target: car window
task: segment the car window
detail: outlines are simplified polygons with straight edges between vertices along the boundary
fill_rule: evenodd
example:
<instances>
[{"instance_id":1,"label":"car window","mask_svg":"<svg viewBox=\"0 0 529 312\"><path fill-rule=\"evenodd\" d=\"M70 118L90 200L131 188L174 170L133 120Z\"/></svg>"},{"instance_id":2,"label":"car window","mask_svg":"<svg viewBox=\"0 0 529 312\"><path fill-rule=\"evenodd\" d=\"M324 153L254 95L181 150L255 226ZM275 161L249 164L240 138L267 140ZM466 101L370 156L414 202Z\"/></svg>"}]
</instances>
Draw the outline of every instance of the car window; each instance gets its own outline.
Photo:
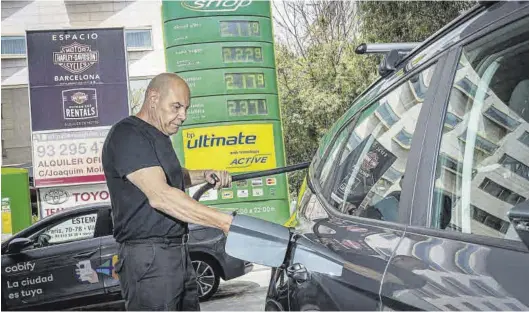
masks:
<instances>
[{"instance_id":1,"label":"car window","mask_svg":"<svg viewBox=\"0 0 529 312\"><path fill-rule=\"evenodd\" d=\"M322 138L320 142L319 146L314 158L313 164L317 167L321 166L321 162L325 152L329 149L333 139L335 138L336 132L340 130L345 124L350 122L353 116L366 105L368 104L382 92L386 90L385 86L388 80L382 80L377 83L368 91L363 95L357 98L347 111L335 122ZM335 144L330 148L334 149L340 146Z\"/></svg>"},{"instance_id":2,"label":"car window","mask_svg":"<svg viewBox=\"0 0 529 312\"><path fill-rule=\"evenodd\" d=\"M411 145L412 138L426 92L427 92L435 65L431 65L426 69L412 76L402 84L365 110L347 139L342 152L337 158L331 160L333 174L326 188L327 200L339 212L356 216L392 221L397 221L398 215L398 204L400 199L401 183Z\"/></svg>"},{"instance_id":3,"label":"car window","mask_svg":"<svg viewBox=\"0 0 529 312\"><path fill-rule=\"evenodd\" d=\"M97 213L90 213L92 214L87 214L75 216L62 221L60 223L56 224L37 234L33 238L36 243L34 247L45 247L49 245L54 245L87 239L94 237L95 229L97 218Z\"/></svg>"},{"instance_id":4,"label":"car window","mask_svg":"<svg viewBox=\"0 0 529 312\"><path fill-rule=\"evenodd\" d=\"M450 218L433 218L432 223L433 227L475 234L515 240L520 240L510 225L507 213L513 206L529 199L529 20L525 19L505 27L478 40L463 48L450 96L437 163L435 187L436 191L433 197L434 216L451 214ZM450 207L447 202L453 203Z\"/></svg>"},{"instance_id":5,"label":"car window","mask_svg":"<svg viewBox=\"0 0 529 312\"><path fill-rule=\"evenodd\" d=\"M321 186L326 185L328 177L333 164L336 160L340 151L352 128L352 123L342 129L340 133L337 134L337 137L329 151L325 160L321 166L321 170L319 172L317 176L319 182Z\"/></svg>"}]
</instances>

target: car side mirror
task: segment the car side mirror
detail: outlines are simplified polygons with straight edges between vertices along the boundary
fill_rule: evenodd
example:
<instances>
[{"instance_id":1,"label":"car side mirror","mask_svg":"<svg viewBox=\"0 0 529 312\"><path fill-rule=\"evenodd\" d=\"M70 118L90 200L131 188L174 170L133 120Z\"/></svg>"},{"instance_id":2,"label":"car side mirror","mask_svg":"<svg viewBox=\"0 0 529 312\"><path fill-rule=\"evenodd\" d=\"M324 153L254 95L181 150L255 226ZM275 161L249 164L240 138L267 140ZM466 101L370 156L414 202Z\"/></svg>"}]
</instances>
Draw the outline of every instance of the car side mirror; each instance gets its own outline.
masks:
<instances>
[{"instance_id":1,"label":"car side mirror","mask_svg":"<svg viewBox=\"0 0 529 312\"><path fill-rule=\"evenodd\" d=\"M512 225L516 231L520 238L523 243L529 248L529 200L520 203L512 207L510 211L508 212L508 216Z\"/></svg>"},{"instance_id":2,"label":"car side mirror","mask_svg":"<svg viewBox=\"0 0 529 312\"><path fill-rule=\"evenodd\" d=\"M33 244L33 243L30 239L26 238L16 238L9 242L7 252L10 253L17 253L24 249L25 248Z\"/></svg>"}]
</instances>

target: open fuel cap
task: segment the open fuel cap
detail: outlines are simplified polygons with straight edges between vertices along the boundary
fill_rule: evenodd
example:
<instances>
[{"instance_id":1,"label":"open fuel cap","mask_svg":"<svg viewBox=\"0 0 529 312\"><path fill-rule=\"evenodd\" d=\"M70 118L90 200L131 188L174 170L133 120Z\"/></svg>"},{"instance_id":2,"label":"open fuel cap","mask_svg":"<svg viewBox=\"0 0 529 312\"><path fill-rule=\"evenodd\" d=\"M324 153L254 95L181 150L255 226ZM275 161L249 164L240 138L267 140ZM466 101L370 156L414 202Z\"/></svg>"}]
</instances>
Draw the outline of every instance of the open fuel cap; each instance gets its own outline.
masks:
<instances>
[{"instance_id":1,"label":"open fuel cap","mask_svg":"<svg viewBox=\"0 0 529 312\"><path fill-rule=\"evenodd\" d=\"M225 250L228 255L243 260L270 267L279 267L284 261L289 244L290 238L290 233L289 229L281 225L245 215L235 215L232 222L226 241Z\"/></svg>"}]
</instances>

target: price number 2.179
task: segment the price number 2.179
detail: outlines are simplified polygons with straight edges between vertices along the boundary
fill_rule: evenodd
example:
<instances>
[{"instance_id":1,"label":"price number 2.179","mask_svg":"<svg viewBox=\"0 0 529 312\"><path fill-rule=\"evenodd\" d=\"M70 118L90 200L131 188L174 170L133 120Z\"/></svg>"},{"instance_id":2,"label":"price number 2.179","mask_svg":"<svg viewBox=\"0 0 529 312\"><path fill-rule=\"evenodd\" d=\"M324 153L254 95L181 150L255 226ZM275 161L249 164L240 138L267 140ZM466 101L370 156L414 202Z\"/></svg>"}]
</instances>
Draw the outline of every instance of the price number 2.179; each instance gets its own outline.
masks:
<instances>
[{"instance_id":1,"label":"price number 2.179","mask_svg":"<svg viewBox=\"0 0 529 312\"><path fill-rule=\"evenodd\" d=\"M88 154L98 154L101 150L103 142L92 142L90 143L64 143L57 145L51 144L45 145L41 145L37 146L37 155L42 158L46 156L50 157L59 156L75 156Z\"/></svg>"},{"instance_id":2,"label":"price number 2.179","mask_svg":"<svg viewBox=\"0 0 529 312\"><path fill-rule=\"evenodd\" d=\"M265 78L263 73L229 73L225 75L225 80L227 90L244 89L261 89L265 88Z\"/></svg>"}]
</instances>

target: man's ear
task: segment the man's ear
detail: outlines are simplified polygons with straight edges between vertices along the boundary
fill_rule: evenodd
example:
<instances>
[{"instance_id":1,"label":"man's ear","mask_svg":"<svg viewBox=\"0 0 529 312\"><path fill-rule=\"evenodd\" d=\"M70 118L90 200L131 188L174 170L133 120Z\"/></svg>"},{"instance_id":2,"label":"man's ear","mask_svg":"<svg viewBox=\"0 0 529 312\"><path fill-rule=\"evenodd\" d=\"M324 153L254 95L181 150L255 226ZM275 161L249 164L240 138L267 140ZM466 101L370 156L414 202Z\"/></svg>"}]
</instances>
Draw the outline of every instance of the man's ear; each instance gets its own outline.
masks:
<instances>
[{"instance_id":1,"label":"man's ear","mask_svg":"<svg viewBox=\"0 0 529 312\"><path fill-rule=\"evenodd\" d=\"M149 105L152 106L154 106L159 102L160 98L160 93L158 90L154 89L150 89L147 91L148 97L147 95Z\"/></svg>"}]
</instances>

